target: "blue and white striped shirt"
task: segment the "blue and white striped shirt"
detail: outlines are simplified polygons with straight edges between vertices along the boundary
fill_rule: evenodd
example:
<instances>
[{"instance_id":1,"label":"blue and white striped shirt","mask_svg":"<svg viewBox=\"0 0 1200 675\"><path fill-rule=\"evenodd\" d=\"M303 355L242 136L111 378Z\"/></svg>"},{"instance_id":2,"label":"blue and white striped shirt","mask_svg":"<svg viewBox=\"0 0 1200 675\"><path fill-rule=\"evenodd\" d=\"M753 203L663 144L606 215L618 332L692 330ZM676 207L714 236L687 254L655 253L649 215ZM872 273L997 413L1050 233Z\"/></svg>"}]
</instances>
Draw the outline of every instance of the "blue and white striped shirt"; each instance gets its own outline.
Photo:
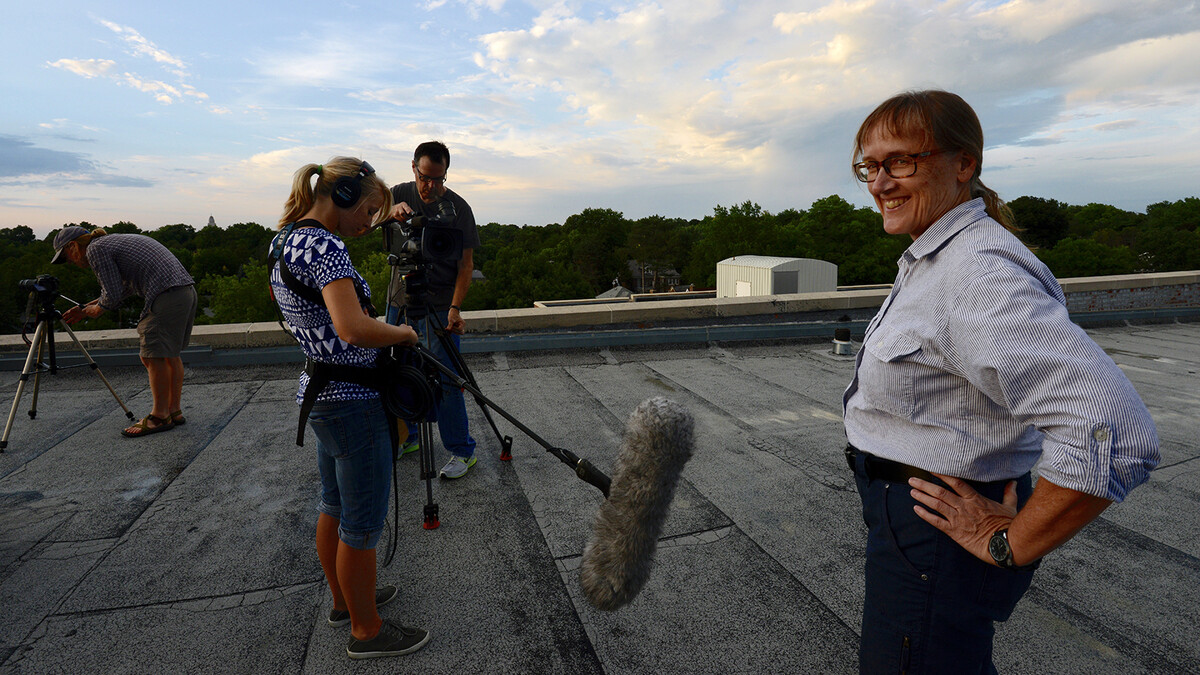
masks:
<instances>
[{"instance_id":1,"label":"blue and white striped shirt","mask_svg":"<svg viewBox=\"0 0 1200 675\"><path fill-rule=\"evenodd\" d=\"M842 398L848 441L865 452L935 472L978 481L996 481L1018 477L1037 465L1039 475L1056 485L1119 502L1160 462L1155 424L1133 386L1108 355L1069 318L1062 289L1050 271L1014 236L987 215L981 198L957 206L920 235L901 257L893 290L867 329L853 379Z\"/></svg>"}]
</instances>

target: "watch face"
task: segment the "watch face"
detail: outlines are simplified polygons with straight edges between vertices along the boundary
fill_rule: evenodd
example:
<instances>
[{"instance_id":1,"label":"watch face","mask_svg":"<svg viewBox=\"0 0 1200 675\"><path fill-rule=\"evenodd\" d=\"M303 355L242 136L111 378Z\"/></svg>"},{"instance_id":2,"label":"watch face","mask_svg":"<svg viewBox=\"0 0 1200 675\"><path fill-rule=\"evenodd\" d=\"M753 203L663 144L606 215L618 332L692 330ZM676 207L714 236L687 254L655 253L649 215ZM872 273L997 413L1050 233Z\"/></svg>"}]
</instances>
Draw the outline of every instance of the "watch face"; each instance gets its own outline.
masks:
<instances>
[{"instance_id":1,"label":"watch face","mask_svg":"<svg viewBox=\"0 0 1200 675\"><path fill-rule=\"evenodd\" d=\"M997 563L1004 564L1009 558L1011 554L1007 539L999 532L993 534L989 542L989 553Z\"/></svg>"}]
</instances>

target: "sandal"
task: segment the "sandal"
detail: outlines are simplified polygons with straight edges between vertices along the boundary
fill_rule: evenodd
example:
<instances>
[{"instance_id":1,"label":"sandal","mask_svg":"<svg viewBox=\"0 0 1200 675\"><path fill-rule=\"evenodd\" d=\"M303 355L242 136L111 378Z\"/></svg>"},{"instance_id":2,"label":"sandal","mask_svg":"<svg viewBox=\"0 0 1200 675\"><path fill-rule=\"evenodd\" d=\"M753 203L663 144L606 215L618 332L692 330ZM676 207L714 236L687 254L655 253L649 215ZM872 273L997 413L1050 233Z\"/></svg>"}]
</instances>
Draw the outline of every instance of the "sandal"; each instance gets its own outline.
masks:
<instances>
[{"instance_id":1,"label":"sandal","mask_svg":"<svg viewBox=\"0 0 1200 675\"><path fill-rule=\"evenodd\" d=\"M122 435L128 437L138 437L165 431L173 428L175 424L170 418L160 418L150 414L137 423L123 430ZM157 426L150 426L150 422L156 422Z\"/></svg>"},{"instance_id":2,"label":"sandal","mask_svg":"<svg viewBox=\"0 0 1200 675\"><path fill-rule=\"evenodd\" d=\"M170 418L175 426L186 424L186 420L183 415L181 410L177 410L170 413Z\"/></svg>"}]
</instances>

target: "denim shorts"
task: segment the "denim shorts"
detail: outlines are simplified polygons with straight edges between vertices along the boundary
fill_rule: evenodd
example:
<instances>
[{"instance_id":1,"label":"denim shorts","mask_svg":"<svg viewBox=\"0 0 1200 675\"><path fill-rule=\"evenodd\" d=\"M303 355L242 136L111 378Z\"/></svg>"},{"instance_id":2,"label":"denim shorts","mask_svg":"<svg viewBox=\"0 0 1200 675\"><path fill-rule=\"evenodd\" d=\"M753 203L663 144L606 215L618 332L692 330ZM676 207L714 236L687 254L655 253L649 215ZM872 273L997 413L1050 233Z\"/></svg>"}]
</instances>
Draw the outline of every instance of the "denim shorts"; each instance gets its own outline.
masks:
<instances>
[{"instance_id":1,"label":"denim shorts","mask_svg":"<svg viewBox=\"0 0 1200 675\"><path fill-rule=\"evenodd\" d=\"M319 511L339 520L338 537L349 546L358 549L374 549L380 537L387 513L392 474L392 451L391 434L381 401L376 398L371 400L318 403L312 409L308 422L317 440L317 456L321 482Z\"/></svg>"}]
</instances>

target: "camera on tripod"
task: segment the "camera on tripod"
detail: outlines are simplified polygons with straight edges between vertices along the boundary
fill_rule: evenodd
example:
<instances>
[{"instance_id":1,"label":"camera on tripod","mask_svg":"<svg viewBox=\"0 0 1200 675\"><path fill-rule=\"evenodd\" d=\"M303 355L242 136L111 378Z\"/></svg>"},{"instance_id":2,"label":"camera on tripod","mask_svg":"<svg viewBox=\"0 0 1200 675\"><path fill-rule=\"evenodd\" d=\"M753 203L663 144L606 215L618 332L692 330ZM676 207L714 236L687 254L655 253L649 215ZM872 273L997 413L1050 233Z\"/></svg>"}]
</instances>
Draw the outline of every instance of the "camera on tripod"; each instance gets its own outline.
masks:
<instances>
[{"instance_id":1,"label":"camera on tripod","mask_svg":"<svg viewBox=\"0 0 1200 675\"><path fill-rule=\"evenodd\" d=\"M41 299L52 299L57 295L59 287L59 279L49 274L42 274L33 279L25 279L18 282L20 290L38 294Z\"/></svg>"},{"instance_id":2,"label":"camera on tripod","mask_svg":"<svg viewBox=\"0 0 1200 675\"><path fill-rule=\"evenodd\" d=\"M415 215L404 221L390 220L382 224L384 235L384 249L389 253L389 263L397 268L403 280L403 295L402 304L409 308L410 316L414 310L420 314L427 305L429 287L428 272L435 263L460 260L463 254L463 233L452 226L456 217L455 207L448 199L437 202L435 215Z\"/></svg>"}]
</instances>

